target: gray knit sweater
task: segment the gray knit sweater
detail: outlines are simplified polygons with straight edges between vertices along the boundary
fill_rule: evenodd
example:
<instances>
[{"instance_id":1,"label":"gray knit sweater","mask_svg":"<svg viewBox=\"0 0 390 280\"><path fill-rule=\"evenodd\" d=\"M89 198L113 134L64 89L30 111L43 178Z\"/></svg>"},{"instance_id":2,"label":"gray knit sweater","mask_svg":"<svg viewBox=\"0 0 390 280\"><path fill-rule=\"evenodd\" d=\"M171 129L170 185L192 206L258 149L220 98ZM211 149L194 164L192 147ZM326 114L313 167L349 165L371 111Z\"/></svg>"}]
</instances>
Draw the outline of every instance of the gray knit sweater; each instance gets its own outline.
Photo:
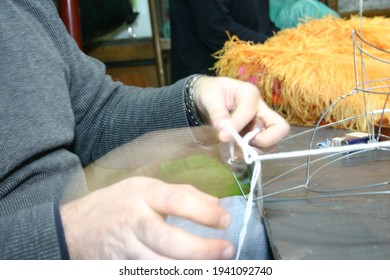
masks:
<instances>
[{"instance_id":1,"label":"gray knit sweater","mask_svg":"<svg viewBox=\"0 0 390 280\"><path fill-rule=\"evenodd\" d=\"M83 54L66 31L51 0L1 0L0 5L0 186L0 259L53 259L68 258L58 208L59 204L86 194L87 188L83 168L109 151L149 131L175 127L187 126L183 93L185 80L180 81L174 85L159 89L143 89L125 86L110 79L105 73L105 66L98 61Z\"/></svg>"}]
</instances>

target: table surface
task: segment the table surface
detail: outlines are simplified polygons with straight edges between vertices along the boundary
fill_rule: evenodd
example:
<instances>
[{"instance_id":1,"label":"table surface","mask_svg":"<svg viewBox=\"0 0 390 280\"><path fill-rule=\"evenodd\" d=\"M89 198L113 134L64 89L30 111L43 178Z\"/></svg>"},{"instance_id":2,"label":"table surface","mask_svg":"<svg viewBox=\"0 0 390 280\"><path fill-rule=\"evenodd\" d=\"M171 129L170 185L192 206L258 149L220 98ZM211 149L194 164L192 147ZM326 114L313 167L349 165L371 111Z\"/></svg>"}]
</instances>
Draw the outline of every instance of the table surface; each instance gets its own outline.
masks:
<instances>
[{"instance_id":1,"label":"table surface","mask_svg":"<svg viewBox=\"0 0 390 280\"><path fill-rule=\"evenodd\" d=\"M262 189L257 191L257 197L268 196L257 200L263 215L275 259L390 259L390 154L390 150L380 150L362 151L346 154L331 155L311 157L309 163L307 157L280 160L262 161ZM278 151L308 150L312 135L311 131L281 142ZM317 131L312 142L315 148L316 143L329 137L342 136L346 131L331 129L322 129ZM292 135L308 129L300 127L293 127ZM310 166L309 174L306 166Z\"/></svg>"}]
</instances>

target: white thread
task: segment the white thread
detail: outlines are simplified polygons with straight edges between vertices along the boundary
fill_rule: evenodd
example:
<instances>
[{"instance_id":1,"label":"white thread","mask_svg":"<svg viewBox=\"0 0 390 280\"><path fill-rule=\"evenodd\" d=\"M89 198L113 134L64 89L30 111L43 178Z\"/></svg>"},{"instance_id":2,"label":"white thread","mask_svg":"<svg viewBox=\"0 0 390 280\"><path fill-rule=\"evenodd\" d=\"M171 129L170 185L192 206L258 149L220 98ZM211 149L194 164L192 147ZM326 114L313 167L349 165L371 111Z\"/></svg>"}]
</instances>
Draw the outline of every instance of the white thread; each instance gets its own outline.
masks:
<instances>
[{"instance_id":1,"label":"white thread","mask_svg":"<svg viewBox=\"0 0 390 280\"><path fill-rule=\"evenodd\" d=\"M243 226L241 230L239 238L239 242L237 250L236 259L237 260L239 259L245 238L251 215L252 211L252 207L254 202L254 191L256 187L258 181L261 187L261 163L258 159L256 162L255 160L250 185L250 190L247 199L247 203L245 213ZM246 134L243 139L234 128L230 122L225 122L224 127L232 136L241 149L244 155L245 163L249 164L253 163L252 157L256 157L257 153L248 143L254 136L260 132L260 129L256 129ZM234 143L230 142L230 147L231 157L235 157L234 154ZM231 158L232 161L235 158Z\"/></svg>"},{"instance_id":2,"label":"white thread","mask_svg":"<svg viewBox=\"0 0 390 280\"><path fill-rule=\"evenodd\" d=\"M251 208L253 201L254 191L257 179L260 179L261 171L261 167L260 163L262 160L281 159L325 154L332 153L346 153L360 150L384 148L390 148L390 141L377 142L373 142L365 144L350 145L338 147L334 147L323 149L313 149L301 151L287 152L277 153L259 156L253 148L249 146L249 140L255 136L259 131L254 131L242 138L233 127L230 122L226 122L224 126L231 134L234 139L243 151L245 161L248 165L254 163L254 167L253 174L250 186L250 192L248 196L248 200L244 220L244 224L240 234L239 245L237 252L236 259L240 259L239 258L251 213ZM362 37L363 29L362 25L363 9L363 0L359 0L360 22L360 34ZM230 148L231 160L234 160L234 143L230 142ZM364 62L363 64L363 71L364 69ZM261 181L259 185L261 188Z\"/></svg>"},{"instance_id":3,"label":"white thread","mask_svg":"<svg viewBox=\"0 0 390 280\"><path fill-rule=\"evenodd\" d=\"M258 155L256 151L249 145L249 141L261 131L260 129L253 130L247 134L242 138L228 120L224 125L224 127L232 136L234 140L242 150L246 164L254 164L253 172L250 184L250 190L247 199L247 203L245 213L243 226L240 233L236 257L236 261L239 259L248 227L254 201L254 192L257 182L261 188L261 160L281 159L306 156L317 155L331 153L344 153L356 151L364 149L372 149L382 147L390 147L390 141L377 142L362 144L349 145L338 147L334 147L323 149L318 149L299 151L275 153L274 154ZM230 160L235 160L234 149L234 143L230 141Z\"/></svg>"},{"instance_id":4,"label":"white thread","mask_svg":"<svg viewBox=\"0 0 390 280\"><path fill-rule=\"evenodd\" d=\"M390 149L390 141L384 141L380 142L376 142L361 144L348 145L344 146L336 147L332 147L320 149L305 150L301 151L284 152L271 154L257 155L251 158L252 161L258 161L278 159L282 159L298 157L318 155L324 154L335 153L344 153L356 151L361 150L376 149L374 148L389 147Z\"/></svg>"}]
</instances>

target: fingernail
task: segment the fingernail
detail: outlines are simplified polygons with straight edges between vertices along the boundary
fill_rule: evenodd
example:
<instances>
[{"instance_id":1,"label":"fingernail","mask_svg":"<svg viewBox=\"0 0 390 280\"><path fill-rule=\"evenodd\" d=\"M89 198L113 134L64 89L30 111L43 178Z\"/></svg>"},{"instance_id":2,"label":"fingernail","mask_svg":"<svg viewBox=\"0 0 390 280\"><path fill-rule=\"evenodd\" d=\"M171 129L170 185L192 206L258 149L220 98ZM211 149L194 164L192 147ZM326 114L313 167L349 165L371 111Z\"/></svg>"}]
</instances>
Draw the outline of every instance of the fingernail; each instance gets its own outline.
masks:
<instances>
[{"instance_id":1,"label":"fingernail","mask_svg":"<svg viewBox=\"0 0 390 280\"><path fill-rule=\"evenodd\" d=\"M220 219L219 223L220 227L225 228L230 224L230 215L228 214L224 214Z\"/></svg>"},{"instance_id":2,"label":"fingernail","mask_svg":"<svg viewBox=\"0 0 390 280\"><path fill-rule=\"evenodd\" d=\"M234 247L232 246L228 246L230 247L225 248L222 254L222 259L227 260L232 259L234 257L235 251Z\"/></svg>"}]
</instances>

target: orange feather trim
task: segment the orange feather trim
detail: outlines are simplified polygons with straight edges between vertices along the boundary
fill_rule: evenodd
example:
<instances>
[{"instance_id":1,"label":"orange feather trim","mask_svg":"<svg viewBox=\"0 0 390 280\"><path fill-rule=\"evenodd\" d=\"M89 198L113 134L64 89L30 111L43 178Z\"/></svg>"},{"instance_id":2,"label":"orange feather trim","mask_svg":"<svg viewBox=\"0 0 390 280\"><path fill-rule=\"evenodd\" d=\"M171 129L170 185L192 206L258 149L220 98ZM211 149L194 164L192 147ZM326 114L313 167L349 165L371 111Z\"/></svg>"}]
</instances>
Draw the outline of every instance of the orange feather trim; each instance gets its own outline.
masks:
<instances>
[{"instance_id":1,"label":"orange feather trim","mask_svg":"<svg viewBox=\"0 0 390 280\"><path fill-rule=\"evenodd\" d=\"M258 86L265 101L288 120L292 124L314 126L330 105L342 96L351 92L356 88L356 80L354 64L354 48L352 38L352 31L356 30L360 34L360 18L341 19L332 17L326 17L322 19L312 20L293 28L282 30L269 39L263 44L255 44L251 42L245 42L234 36L227 41L222 49L214 55L217 59L214 68L219 76L227 76L251 82ZM324 118L323 123L329 123L365 113L365 104L369 104L367 110L376 109L390 108L390 101L386 103L388 94L371 94L366 100L361 92L341 100ZM390 19L382 17L362 18L362 36L366 41L383 50L390 50ZM364 73L365 81L372 81L365 85L366 89L381 87L380 91L390 93L390 81L385 79L390 78L390 65L364 55ZM338 127L354 130L366 131L367 121L361 117L338 124ZM373 56L390 61L390 53L363 45ZM357 62L359 77L362 71L360 55Z\"/></svg>"}]
</instances>

